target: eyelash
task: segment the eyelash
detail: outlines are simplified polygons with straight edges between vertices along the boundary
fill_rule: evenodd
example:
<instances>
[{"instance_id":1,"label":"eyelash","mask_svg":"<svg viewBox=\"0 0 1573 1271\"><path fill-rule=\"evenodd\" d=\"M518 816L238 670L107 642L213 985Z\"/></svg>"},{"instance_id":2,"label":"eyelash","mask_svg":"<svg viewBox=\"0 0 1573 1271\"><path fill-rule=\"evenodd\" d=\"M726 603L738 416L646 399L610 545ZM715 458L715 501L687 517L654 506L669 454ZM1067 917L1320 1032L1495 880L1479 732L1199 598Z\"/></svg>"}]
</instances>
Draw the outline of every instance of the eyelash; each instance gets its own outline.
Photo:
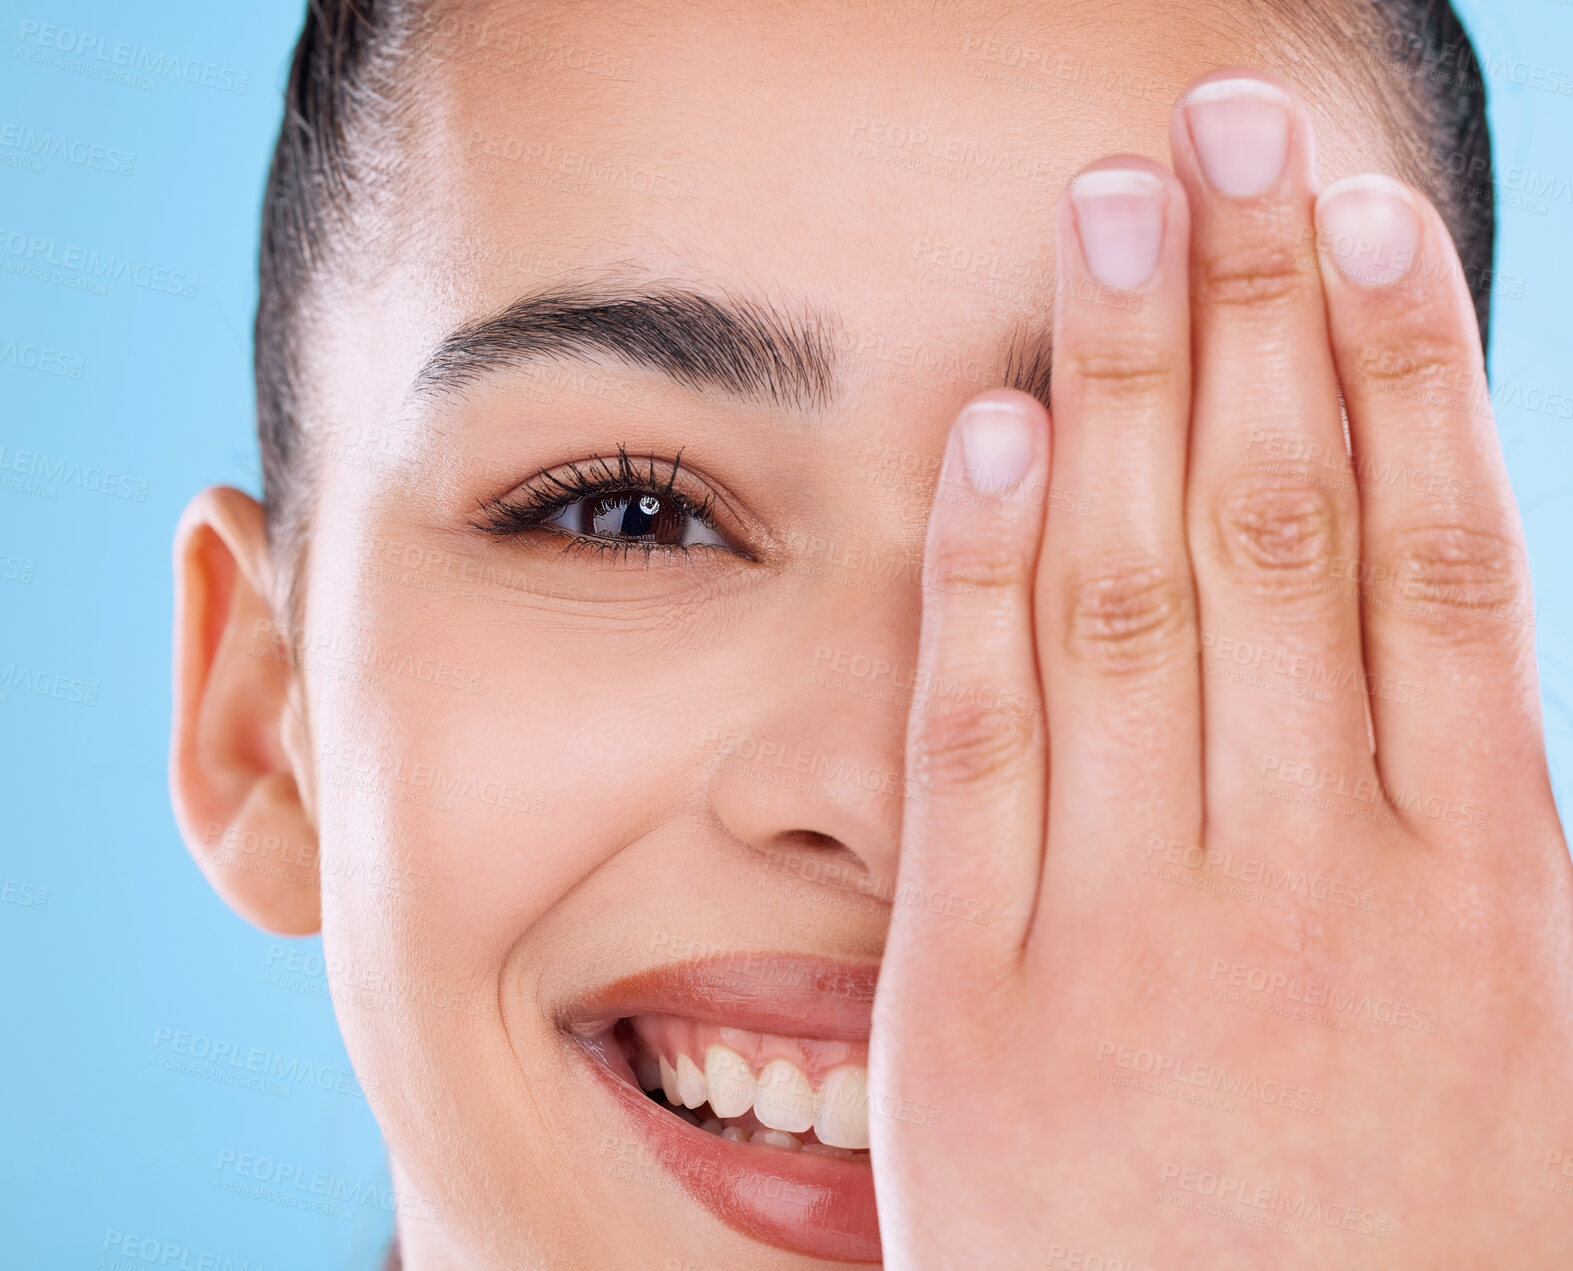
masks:
<instances>
[{"instance_id":1,"label":"eyelash","mask_svg":"<svg viewBox=\"0 0 1573 1271\"><path fill-rule=\"evenodd\" d=\"M621 560L638 551L647 561L655 553L690 555L697 550L720 550L708 545L666 544L597 538L561 529L546 523L551 517L588 498L616 493L649 494L672 501L682 515L691 517L717 534L723 533L712 514L714 497L707 494L699 503L675 488L681 464L681 451L674 460L640 460L637 464L620 445L614 458L594 456L588 460L572 462L557 471L538 474L508 494L481 502L481 517L473 523L481 531L503 539L538 531L564 538L563 554L588 551L604 559Z\"/></svg>"}]
</instances>

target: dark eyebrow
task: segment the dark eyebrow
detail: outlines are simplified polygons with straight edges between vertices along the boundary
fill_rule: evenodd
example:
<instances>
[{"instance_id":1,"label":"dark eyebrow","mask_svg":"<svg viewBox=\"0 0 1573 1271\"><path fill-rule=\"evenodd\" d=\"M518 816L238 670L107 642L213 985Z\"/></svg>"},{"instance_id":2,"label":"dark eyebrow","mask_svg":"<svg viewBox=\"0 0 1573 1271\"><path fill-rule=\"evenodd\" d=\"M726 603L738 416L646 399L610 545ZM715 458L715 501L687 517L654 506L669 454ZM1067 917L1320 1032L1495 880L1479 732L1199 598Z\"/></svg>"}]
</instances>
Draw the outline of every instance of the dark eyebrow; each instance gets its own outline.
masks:
<instances>
[{"instance_id":1,"label":"dark eyebrow","mask_svg":"<svg viewBox=\"0 0 1573 1271\"><path fill-rule=\"evenodd\" d=\"M1052 375L1052 333L1048 326L1019 327L1007 341L1003 367L1002 381L1005 386L1028 394L1038 399L1047 410L1050 406L1050 390Z\"/></svg>"},{"instance_id":2,"label":"dark eyebrow","mask_svg":"<svg viewBox=\"0 0 1573 1271\"><path fill-rule=\"evenodd\" d=\"M459 391L486 373L521 367L543 359L611 357L631 366L654 370L689 388L721 390L737 397L808 411L828 405L835 393L835 348L830 321L812 314L794 318L764 302L707 296L690 290L642 290L634 291L574 291L522 297L495 315L469 323L450 333L426 361L413 382L417 394Z\"/></svg>"}]
</instances>

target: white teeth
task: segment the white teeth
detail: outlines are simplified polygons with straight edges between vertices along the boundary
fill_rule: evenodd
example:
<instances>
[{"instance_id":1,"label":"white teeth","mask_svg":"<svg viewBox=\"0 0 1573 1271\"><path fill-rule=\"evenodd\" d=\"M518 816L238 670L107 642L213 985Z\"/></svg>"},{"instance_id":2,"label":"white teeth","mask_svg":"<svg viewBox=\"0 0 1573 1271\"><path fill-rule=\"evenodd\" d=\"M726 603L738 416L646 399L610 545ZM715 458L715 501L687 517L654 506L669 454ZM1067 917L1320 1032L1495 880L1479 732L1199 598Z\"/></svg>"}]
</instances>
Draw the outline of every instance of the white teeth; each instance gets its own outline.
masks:
<instances>
[{"instance_id":1,"label":"white teeth","mask_svg":"<svg viewBox=\"0 0 1573 1271\"><path fill-rule=\"evenodd\" d=\"M682 1104L689 1109L696 1109L707 1101L708 1095L704 1073L693 1062L686 1053L679 1053L676 1068L677 1087Z\"/></svg>"},{"instance_id":2,"label":"white teeth","mask_svg":"<svg viewBox=\"0 0 1573 1271\"><path fill-rule=\"evenodd\" d=\"M821 1143L840 1148L865 1149L869 1147L867 1071L863 1066L849 1065L834 1069L822 1082L813 1127Z\"/></svg>"},{"instance_id":3,"label":"white teeth","mask_svg":"<svg viewBox=\"0 0 1573 1271\"><path fill-rule=\"evenodd\" d=\"M742 1116L753 1106L756 1095L756 1084L747 1060L731 1048L720 1045L713 1045L707 1048L704 1058L704 1074L712 1110L718 1117L729 1118Z\"/></svg>"},{"instance_id":4,"label":"white teeth","mask_svg":"<svg viewBox=\"0 0 1573 1271\"><path fill-rule=\"evenodd\" d=\"M797 1136L813 1130L819 1143L805 1145L833 1156L869 1149L868 1072L861 1064L844 1063L824 1076L817 1092L803 1070L785 1056L771 1059L755 1078L749 1059L728 1045L714 1044L705 1048L701 1067L689 1054L679 1050L673 1063L657 1052L634 1056L633 1071L644 1089L661 1088L668 1104L701 1129L734 1142L759 1142L798 1150L805 1146ZM760 1128L753 1131L724 1123L744 1117L752 1110ZM693 1111L708 1104L703 1125Z\"/></svg>"},{"instance_id":5,"label":"white teeth","mask_svg":"<svg viewBox=\"0 0 1573 1271\"><path fill-rule=\"evenodd\" d=\"M753 1107L755 1116L766 1128L799 1133L807 1130L814 1124L815 1104L814 1092L805 1074L787 1059L778 1058L770 1061L760 1075Z\"/></svg>"},{"instance_id":6,"label":"white teeth","mask_svg":"<svg viewBox=\"0 0 1573 1271\"><path fill-rule=\"evenodd\" d=\"M675 1069L662 1055L658 1060L658 1075L661 1087L668 1104L675 1108L682 1105Z\"/></svg>"}]
</instances>

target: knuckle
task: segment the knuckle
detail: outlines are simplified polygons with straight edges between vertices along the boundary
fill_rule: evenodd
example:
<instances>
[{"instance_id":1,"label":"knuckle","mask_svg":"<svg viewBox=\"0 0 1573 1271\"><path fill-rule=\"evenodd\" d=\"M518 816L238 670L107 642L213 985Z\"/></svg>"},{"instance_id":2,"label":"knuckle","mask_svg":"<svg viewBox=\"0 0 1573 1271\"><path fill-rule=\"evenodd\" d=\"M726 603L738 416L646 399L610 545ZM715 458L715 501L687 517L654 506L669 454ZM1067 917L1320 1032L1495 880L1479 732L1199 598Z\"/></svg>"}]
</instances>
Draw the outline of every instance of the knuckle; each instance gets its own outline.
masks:
<instances>
[{"instance_id":1,"label":"knuckle","mask_svg":"<svg viewBox=\"0 0 1573 1271\"><path fill-rule=\"evenodd\" d=\"M1217 308L1255 310L1271 308L1295 297L1307 294L1316 282L1305 254L1286 244L1259 244L1204 258L1197 272L1196 287L1200 304Z\"/></svg>"},{"instance_id":2,"label":"knuckle","mask_svg":"<svg viewBox=\"0 0 1573 1271\"><path fill-rule=\"evenodd\" d=\"M1001 784L1027 772L1032 763L1038 737L1039 719L1034 713L1021 715L989 709L975 702L951 702L943 713L925 715L917 749L919 777L927 787Z\"/></svg>"},{"instance_id":3,"label":"knuckle","mask_svg":"<svg viewBox=\"0 0 1573 1271\"><path fill-rule=\"evenodd\" d=\"M1329 491L1312 481L1290 475L1247 472L1221 489L1212 508L1222 559L1237 576L1259 591L1281 595L1317 590L1327 560L1338 554L1343 532Z\"/></svg>"},{"instance_id":4,"label":"knuckle","mask_svg":"<svg viewBox=\"0 0 1573 1271\"><path fill-rule=\"evenodd\" d=\"M1151 669L1188 652L1193 642L1189 635L1193 601L1189 572L1151 561L1139 561L1083 573L1071 580L1066 591L1064 617L1064 646L1070 658L1080 666L1102 672L1125 674Z\"/></svg>"},{"instance_id":5,"label":"knuckle","mask_svg":"<svg viewBox=\"0 0 1573 1271\"><path fill-rule=\"evenodd\" d=\"M931 545L923 570L923 584L926 592L940 596L1025 592L1028 587L1033 564L1026 552L1007 536L978 535L963 537L942 536Z\"/></svg>"},{"instance_id":6,"label":"knuckle","mask_svg":"<svg viewBox=\"0 0 1573 1271\"><path fill-rule=\"evenodd\" d=\"M1416 334L1395 345L1367 344L1360 351L1355 367L1355 382L1371 389L1395 391L1450 385L1458 378L1460 368L1468 367L1476 360L1472 351L1459 341L1440 334Z\"/></svg>"},{"instance_id":7,"label":"knuckle","mask_svg":"<svg viewBox=\"0 0 1573 1271\"><path fill-rule=\"evenodd\" d=\"M1521 546L1515 539L1494 530L1458 522L1441 522L1410 526L1391 532L1379 546L1380 558L1386 562L1395 586L1404 597L1436 608L1457 619L1503 617L1509 607L1520 607L1527 594L1527 568ZM1450 623L1450 634L1459 631L1458 623Z\"/></svg>"},{"instance_id":8,"label":"knuckle","mask_svg":"<svg viewBox=\"0 0 1573 1271\"><path fill-rule=\"evenodd\" d=\"M1144 400L1167 397L1181 387L1188 368L1176 350L1133 342L1100 344L1064 350L1056 367L1057 382L1075 387L1084 398L1109 401Z\"/></svg>"}]
</instances>

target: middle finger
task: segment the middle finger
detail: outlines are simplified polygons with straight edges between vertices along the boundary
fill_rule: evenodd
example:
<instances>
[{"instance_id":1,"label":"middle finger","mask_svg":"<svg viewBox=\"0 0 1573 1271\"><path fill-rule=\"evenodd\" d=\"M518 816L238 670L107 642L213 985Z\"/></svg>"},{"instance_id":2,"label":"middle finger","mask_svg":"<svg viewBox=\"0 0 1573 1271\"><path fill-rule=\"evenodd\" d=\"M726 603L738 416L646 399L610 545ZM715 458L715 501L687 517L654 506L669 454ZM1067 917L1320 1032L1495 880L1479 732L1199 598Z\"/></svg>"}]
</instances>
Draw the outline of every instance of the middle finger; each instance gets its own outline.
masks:
<instances>
[{"instance_id":1,"label":"middle finger","mask_svg":"<svg viewBox=\"0 0 1573 1271\"><path fill-rule=\"evenodd\" d=\"M1231 814L1248 823L1265 820L1267 812L1251 792L1264 774L1293 767L1351 782L1372 775L1357 590L1329 585L1329 562L1357 555L1359 502L1345 438L1314 243L1315 162L1310 120L1289 89L1255 73L1222 70L1199 81L1176 108L1170 135L1176 174L1185 185L1192 210L1191 280L1194 388L1187 518L1197 592L1203 664L1206 807L1261 810L1262 816ZM1282 824L1283 805L1275 805L1270 817Z\"/></svg>"},{"instance_id":2,"label":"middle finger","mask_svg":"<svg viewBox=\"0 0 1573 1271\"><path fill-rule=\"evenodd\" d=\"M1051 395L1054 432L1053 481L1036 597L1039 645L1050 734L1049 849L1045 859L1044 898L1069 898L1069 911L1106 920L1109 906L1091 903L1091 891L1125 892L1131 853L1157 838L1193 841L1201 826L1201 728L1194 599L1184 533L1184 477L1191 388L1191 356L1186 282L1189 233L1185 193L1162 165L1134 156L1111 156L1084 170L1072 181L1057 218L1057 267Z\"/></svg>"}]
</instances>

